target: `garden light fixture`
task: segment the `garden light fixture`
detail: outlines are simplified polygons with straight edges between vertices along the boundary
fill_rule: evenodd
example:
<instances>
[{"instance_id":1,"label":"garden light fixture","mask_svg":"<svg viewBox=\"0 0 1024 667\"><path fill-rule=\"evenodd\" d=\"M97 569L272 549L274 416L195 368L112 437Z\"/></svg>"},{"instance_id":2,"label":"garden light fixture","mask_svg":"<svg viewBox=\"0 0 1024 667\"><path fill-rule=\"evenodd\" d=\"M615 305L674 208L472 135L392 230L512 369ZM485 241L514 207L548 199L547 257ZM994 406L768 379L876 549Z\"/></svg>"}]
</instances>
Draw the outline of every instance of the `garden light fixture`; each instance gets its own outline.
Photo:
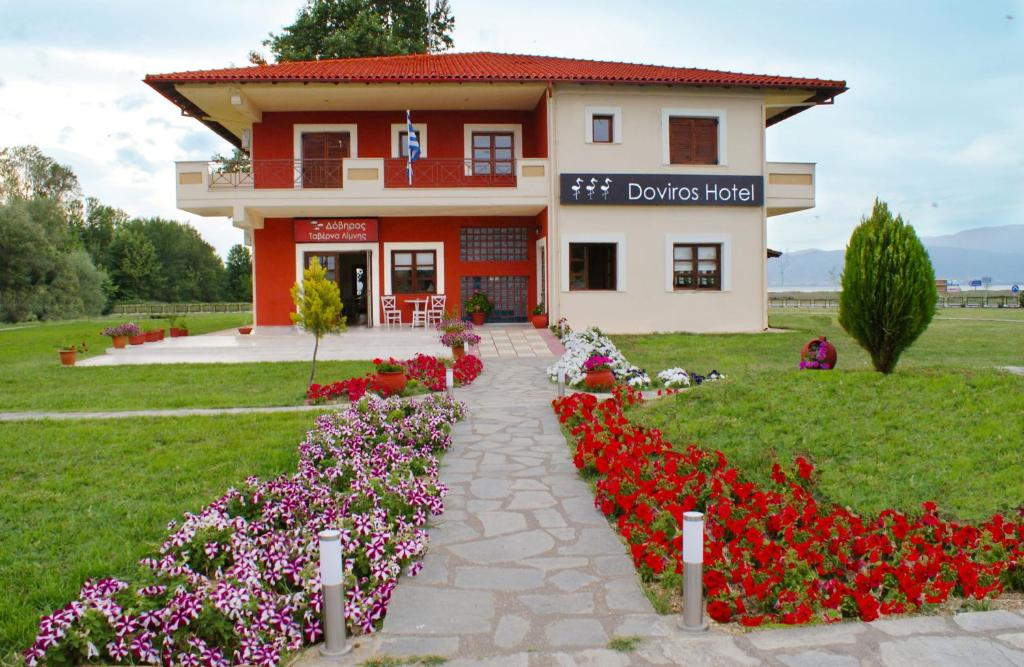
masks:
<instances>
[{"instance_id":1,"label":"garden light fixture","mask_svg":"<svg viewBox=\"0 0 1024 667\"><path fill-rule=\"evenodd\" d=\"M330 659L337 659L349 652L350 648L347 643L346 628L344 616L343 564L339 530L331 529L319 531L320 563L320 572L323 600L323 616L324 640L319 649L321 656Z\"/></svg>"},{"instance_id":2,"label":"garden light fixture","mask_svg":"<svg viewBox=\"0 0 1024 667\"><path fill-rule=\"evenodd\" d=\"M682 524L683 534L683 572L684 576L683 589L683 614L680 626L684 631L699 632L706 631L708 626L703 613L703 555L704 521L702 512L684 512Z\"/></svg>"}]
</instances>

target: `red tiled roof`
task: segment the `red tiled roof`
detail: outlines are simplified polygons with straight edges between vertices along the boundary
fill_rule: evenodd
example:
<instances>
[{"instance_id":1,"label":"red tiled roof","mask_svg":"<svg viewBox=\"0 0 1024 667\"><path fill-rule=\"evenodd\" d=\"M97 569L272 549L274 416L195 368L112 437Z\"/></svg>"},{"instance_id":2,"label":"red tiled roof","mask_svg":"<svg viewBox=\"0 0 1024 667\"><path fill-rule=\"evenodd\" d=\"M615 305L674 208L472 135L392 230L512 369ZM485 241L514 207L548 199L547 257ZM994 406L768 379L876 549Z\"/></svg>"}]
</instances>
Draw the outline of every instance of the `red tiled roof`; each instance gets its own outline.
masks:
<instances>
[{"instance_id":1,"label":"red tiled roof","mask_svg":"<svg viewBox=\"0 0 1024 667\"><path fill-rule=\"evenodd\" d=\"M256 66L149 75L145 79L149 84L272 82L385 83L474 82L550 82L657 84L822 89L840 92L847 87L844 81L823 79L739 73L723 71L527 55L476 52L431 54L293 62Z\"/></svg>"}]
</instances>

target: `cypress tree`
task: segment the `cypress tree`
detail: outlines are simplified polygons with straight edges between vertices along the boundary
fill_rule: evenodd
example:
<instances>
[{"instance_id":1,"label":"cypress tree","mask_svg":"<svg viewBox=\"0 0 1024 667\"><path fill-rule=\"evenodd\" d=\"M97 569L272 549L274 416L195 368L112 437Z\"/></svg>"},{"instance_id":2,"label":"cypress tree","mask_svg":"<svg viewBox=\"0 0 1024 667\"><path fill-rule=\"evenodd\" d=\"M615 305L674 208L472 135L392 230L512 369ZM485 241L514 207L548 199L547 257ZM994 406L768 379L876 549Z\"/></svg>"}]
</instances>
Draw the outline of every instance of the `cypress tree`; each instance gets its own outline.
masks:
<instances>
[{"instance_id":1,"label":"cypress tree","mask_svg":"<svg viewBox=\"0 0 1024 667\"><path fill-rule=\"evenodd\" d=\"M839 323L870 354L874 368L883 373L892 373L902 352L910 346L927 327L934 315L937 297L933 267L927 252L912 227L898 215L894 217L885 203L876 199L870 217L863 218L852 234L846 250L839 307Z\"/></svg>"}]
</instances>

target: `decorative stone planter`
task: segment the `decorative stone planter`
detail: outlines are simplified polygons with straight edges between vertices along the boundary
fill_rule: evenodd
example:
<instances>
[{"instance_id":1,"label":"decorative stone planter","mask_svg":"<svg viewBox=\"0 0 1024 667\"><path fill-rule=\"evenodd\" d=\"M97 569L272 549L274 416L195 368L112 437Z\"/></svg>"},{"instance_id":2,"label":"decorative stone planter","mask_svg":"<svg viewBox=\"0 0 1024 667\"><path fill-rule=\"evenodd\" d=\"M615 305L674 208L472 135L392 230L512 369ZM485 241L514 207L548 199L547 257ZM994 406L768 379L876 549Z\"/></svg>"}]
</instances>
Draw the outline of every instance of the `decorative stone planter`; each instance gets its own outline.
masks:
<instances>
[{"instance_id":1,"label":"decorative stone planter","mask_svg":"<svg viewBox=\"0 0 1024 667\"><path fill-rule=\"evenodd\" d=\"M534 328L540 329L544 329L548 327L549 320L547 313L543 314L535 314L531 315L531 320Z\"/></svg>"},{"instance_id":2,"label":"decorative stone planter","mask_svg":"<svg viewBox=\"0 0 1024 667\"><path fill-rule=\"evenodd\" d=\"M67 350L59 350L60 359L62 366L74 366L76 362L77 349L69 349Z\"/></svg>"},{"instance_id":3,"label":"decorative stone planter","mask_svg":"<svg viewBox=\"0 0 1024 667\"><path fill-rule=\"evenodd\" d=\"M404 389L407 383L407 377L405 373L400 370L395 372L377 372L376 379L379 384L388 389L391 394L400 394Z\"/></svg>"},{"instance_id":4,"label":"decorative stone planter","mask_svg":"<svg viewBox=\"0 0 1024 667\"><path fill-rule=\"evenodd\" d=\"M129 337L121 335L123 336L112 336L112 342L114 349L124 349L126 346Z\"/></svg>"},{"instance_id":5,"label":"decorative stone planter","mask_svg":"<svg viewBox=\"0 0 1024 667\"><path fill-rule=\"evenodd\" d=\"M820 370L830 370L835 368L837 357L837 350L832 344L828 342L826 337L822 336L817 339L809 341L804 345L801 351L801 361L815 360L822 364L827 364L827 368L823 366L817 367L808 367ZM825 353L823 359L817 360L817 352L824 346Z\"/></svg>"},{"instance_id":6,"label":"decorative stone planter","mask_svg":"<svg viewBox=\"0 0 1024 667\"><path fill-rule=\"evenodd\" d=\"M584 381L588 389L595 391L609 391L615 384L615 379L613 371L608 370L587 371Z\"/></svg>"}]
</instances>

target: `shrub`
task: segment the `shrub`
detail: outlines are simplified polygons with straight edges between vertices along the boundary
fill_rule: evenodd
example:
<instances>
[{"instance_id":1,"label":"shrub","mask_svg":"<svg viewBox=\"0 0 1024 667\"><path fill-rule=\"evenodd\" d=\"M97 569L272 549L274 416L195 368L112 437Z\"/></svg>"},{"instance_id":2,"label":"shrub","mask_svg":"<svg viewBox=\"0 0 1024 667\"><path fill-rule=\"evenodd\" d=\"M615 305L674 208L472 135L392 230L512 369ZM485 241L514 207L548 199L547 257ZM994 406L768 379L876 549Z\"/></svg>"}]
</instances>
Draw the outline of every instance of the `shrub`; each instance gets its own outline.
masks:
<instances>
[{"instance_id":1,"label":"shrub","mask_svg":"<svg viewBox=\"0 0 1024 667\"><path fill-rule=\"evenodd\" d=\"M934 314L936 298L934 271L927 253L912 227L898 215L894 217L885 203L876 200L870 217L863 219L851 236L846 252L838 322L870 354L875 370L889 374L895 367L902 352L910 346L927 327Z\"/></svg>"}]
</instances>

